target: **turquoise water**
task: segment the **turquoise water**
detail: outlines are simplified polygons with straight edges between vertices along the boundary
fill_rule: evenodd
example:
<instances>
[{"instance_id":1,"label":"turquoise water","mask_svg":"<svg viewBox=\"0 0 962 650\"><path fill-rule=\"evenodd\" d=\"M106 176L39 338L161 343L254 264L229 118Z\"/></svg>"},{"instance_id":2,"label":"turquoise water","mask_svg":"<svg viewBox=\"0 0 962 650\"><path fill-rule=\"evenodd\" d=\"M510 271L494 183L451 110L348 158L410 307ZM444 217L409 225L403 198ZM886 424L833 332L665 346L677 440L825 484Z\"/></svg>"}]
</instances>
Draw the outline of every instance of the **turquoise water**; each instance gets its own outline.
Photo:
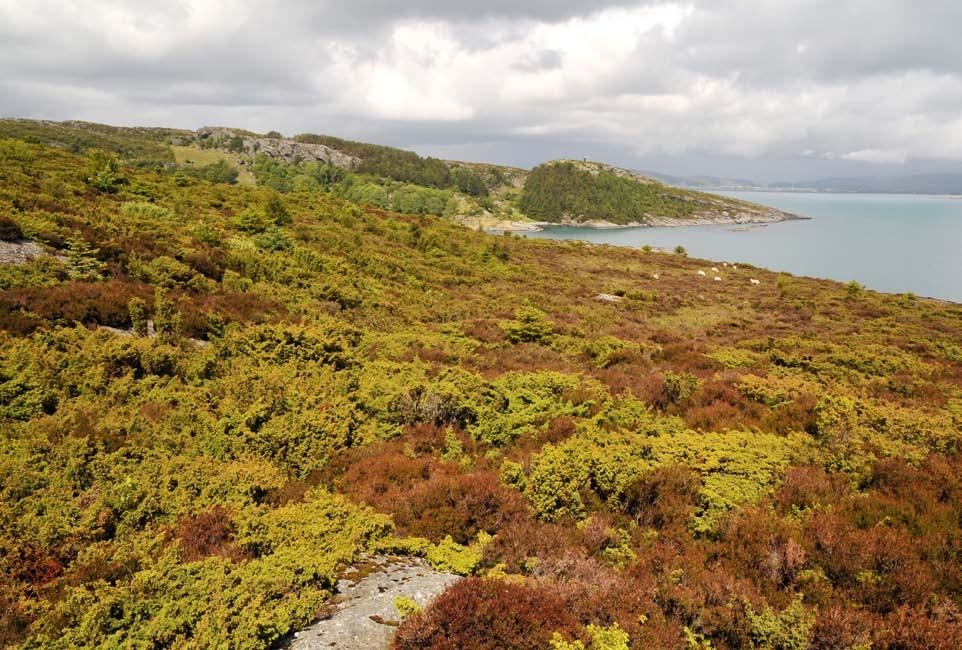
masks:
<instances>
[{"instance_id":1,"label":"turquoise water","mask_svg":"<svg viewBox=\"0 0 962 650\"><path fill-rule=\"evenodd\" d=\"M712 226L602 230L570 227L554 227L525 235L538 238L577 239L595 242L639 247L645 245L664 248L685 247L691 256L721 261L744 262L771 269L801 275L846 281L855 280L875 290L895 293L912 292L918 295L962 302L962 198L911 195L813 194L758 192L726 192L722 194L811 217L811 220L782 222L763 226Z\"/></svg>"}]
</instances>

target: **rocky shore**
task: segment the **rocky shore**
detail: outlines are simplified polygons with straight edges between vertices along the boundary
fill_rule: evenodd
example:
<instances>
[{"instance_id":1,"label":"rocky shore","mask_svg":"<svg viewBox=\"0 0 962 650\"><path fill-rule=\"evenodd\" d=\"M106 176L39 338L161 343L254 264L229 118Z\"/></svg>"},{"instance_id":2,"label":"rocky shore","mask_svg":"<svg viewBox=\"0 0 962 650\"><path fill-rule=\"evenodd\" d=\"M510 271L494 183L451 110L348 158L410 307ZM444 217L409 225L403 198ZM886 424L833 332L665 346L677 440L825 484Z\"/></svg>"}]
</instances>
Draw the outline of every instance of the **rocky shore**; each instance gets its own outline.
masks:
<instances>
[{"instance_id":1,"label":"rocky shore","mask_svg":"<svg viewBox=\"0 0 962 650\"><path fill-rule=\"evenodd\" d=\"M673 218L650 216L646 221L621 224L598 220L589 220L583 221L567 218L557 222L531 221L496 221L485 225L484 230L496 232L534 232L542 230L546 227L554 227L558 226L603 229L639 228L644 227L678 227L687 226L768 224L794 220L806 220L810 218L774 209L733 212L725 211L714 213L702 213L690 218Z\"/></svg>"}]
</instances>

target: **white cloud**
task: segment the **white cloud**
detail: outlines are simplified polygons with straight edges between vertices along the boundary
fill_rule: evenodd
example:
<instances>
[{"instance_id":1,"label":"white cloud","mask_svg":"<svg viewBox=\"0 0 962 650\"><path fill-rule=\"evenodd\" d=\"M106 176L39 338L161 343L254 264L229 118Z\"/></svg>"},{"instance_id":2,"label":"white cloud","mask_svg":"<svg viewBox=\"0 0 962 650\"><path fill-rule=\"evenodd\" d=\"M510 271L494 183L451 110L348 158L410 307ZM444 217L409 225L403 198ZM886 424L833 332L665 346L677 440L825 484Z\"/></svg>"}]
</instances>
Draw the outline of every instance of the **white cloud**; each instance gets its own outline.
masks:
<instances>
[{"instance_id":1,"label":"white cloud","mask_svg":"<svg viewBox=\"0 0 962 650\"><path fill-rule=\"evenodd\" d=\"M840 0L829 5L811 0L784 3L689 0L685 2L492 1L484 4L455 0L312 2L305 0L183 0L167 3L126 0L72 2L0 0L0 113L57 118L80 118L119 123L155 122L194 127L211 122L264 130L323 131L447 149L503 143L501 149L531 159L530 148L620 152L622 165L642 156L789 157L812 165L847 162L897 163L921 157L962 159L962 40L956 37L962 3L931 1L922 13L910 0L892 0L882 12L871 0Z\"/></svg>"}]
</instances>

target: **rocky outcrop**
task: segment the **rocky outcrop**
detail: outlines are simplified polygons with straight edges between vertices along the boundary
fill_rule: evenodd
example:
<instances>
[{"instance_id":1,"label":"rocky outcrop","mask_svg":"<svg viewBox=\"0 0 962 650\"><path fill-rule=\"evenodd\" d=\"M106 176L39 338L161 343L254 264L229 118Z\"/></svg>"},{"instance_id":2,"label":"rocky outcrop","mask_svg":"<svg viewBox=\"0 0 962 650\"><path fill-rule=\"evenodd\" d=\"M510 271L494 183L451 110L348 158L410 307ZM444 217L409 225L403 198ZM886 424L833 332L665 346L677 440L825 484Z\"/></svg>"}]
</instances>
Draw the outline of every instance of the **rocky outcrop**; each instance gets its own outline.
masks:
<instances>
[{"instance_id":1,"label":"rocky outcrop","mask_svg":"<svg viewBox=\"0 0 962 650\"><path fill-rule=\"evenodd\" d=\"M416 558L390 558L377 555L366 563L348 570L337 584L336 594L328 611L315 623L293 635L284 646L290 650L375 650L389 648L400 617L394 603L396 597L409 598L423 608L448 587L461 578L457 575L436 571L423 560Z\"/></svg>"},{"instance_id":2,"label":"rocky outcrop","mask_svg":"<svg viewBox=\"0 0 962 650\"><path fill-rule=\"evenodd\" d=\"M44 249L37 243L22 239L14 241L0 241L0 263L5 264L22 264L44 253Z\"/></svg>"},{"instance_id":3,"label":"rocky outcrop","mask_svg":"<svg viewBox=\"0 0 962 650\"><path fill-rule=\"evenodd\" d=\"M205 146L250 157L262 153L289 163L318 161L328 163L352 170L360 161L359 159L322 144L304 143L282 138L271 138L236 129L217 127L204 127L196 131L195 140L198 145Z\"/></svg>"}]
</instances>

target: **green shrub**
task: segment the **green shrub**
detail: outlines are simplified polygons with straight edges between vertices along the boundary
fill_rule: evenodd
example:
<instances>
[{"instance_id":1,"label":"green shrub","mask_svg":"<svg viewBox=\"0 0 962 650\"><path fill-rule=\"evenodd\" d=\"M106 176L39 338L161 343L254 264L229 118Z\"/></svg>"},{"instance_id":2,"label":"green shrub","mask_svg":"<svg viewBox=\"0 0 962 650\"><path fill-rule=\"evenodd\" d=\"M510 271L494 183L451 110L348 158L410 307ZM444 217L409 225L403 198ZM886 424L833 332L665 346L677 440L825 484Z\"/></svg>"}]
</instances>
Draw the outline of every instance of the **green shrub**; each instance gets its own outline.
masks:
<instances>
[{"instance_id":1,"label":"green shrub","mask_svg":"<svg viewBox=\"0 0 962 650\"><path fill-rule=\"evenodd\" d=\"M116 156L104 151L93 149L88 155L88 174L86 178L87 183L95 190L105 193L116 193L125 180L119 173L119 162Z\"/></svg>"},{"instance_id":2,"label":"green shrub","mask_svg":"<svg viewBox=\"0 0 962 650\"><path fill-rule=\"evenodd\" d=\"M787 608L779 613L767 607L761 613L755 613L750 604L745 604L746 614L750 628L751 647L769 650L803 650L809 647L815 622L815 613L806 608L802 603L802 597L798 595Z\"/></svg>"},{"instance_id":3,"label":"green shrub","mask_svg":"<svg viewBox=\"0 0 962 650\"><path fill-rule=\"evenodd\" d=\"M291 223L291 217L282 199L276 195L272 195L268 200L265 209L265 214L268 220L279 226L288 225Z\"/></svg>"},{"instance_id":4,"label":"green shrub","mask_svg":"<svg viewBox=\"0 0 962 650\"><path fill-rule=\"evenodd\" d=\"M395 609L398 613L399 618L402 620L409 616L418 612L422 609L414 600L406 596L395 596L393 602Z\"/></svg>"},{"instance_id":5,"label":"green shrub","mask_svg":"<svg viewBox=\"0 0 962 650\"><path fill-rule=\"evenodd\" d=\"M667 371L664 376L664 385L666 398L670 404L683 405L690 401L700 388L700 382L698 378L689 373L676 373L671 371Z\"/></svg>"},{"instance_id":6,"label":"green shrub","mask_svg":"<svg viewBox=\"0 0 962 650\"><path fill-rule=\"evenodd\" d=\"M128 303L128 307L132 328L135 333L140 336L146 336L148 332L148 316L145 301L138 297L133 297Z\"/></svg>"},{"instance_id":7,"label":"green shrub","mask_svg":"<svg viewBox=\"0 0 962 650\"><path fill-rule=\"evenodd\" d=\"M158 342L163 345L174 345L179 341L181 334L181 315L165 292L159 289L155 292L154 323Z\"/></svg>"},{"instance_id":8,"label":"green shrub","mask_svg":"<svg viewBox=\"0 0 962 650\"><path fill-rule=\"evenodd\" d=\"M544 341L553 334L554 328L543 312L532 307L519 307L515 313L515 321L503 321L500 325L510 342L514 343L535 342L535 343Z\"/></svg>"},{"instance_id":9,"label":"green shrub","mask_svg":"<svg viewBox=\"0 0 962 650\"><path fill-rule=\"evenodd\" d=\"M121 210L124 216L137 220L151 221L172 220L175 218L174 212L167 208L152 203L142 202L127 202L122 205Z\"/></svg>"},{"instance_id":10,"label":"green shrub","mask_svg":"<svg viewBox=\"0 0 962 650\"><path fill-rule=\"evenodd\" d=\"M23 233L19 225L14 221L8 217L0 215L0 241L15 241L23 237Z\"/></svg>"},{"instance_id":11,"label":"green shrub","mask_svg":"<svg viewBox=\"0 0 962 650\"><path fill-rule=\"evenodd\" d=\"M83 238L75 237L67 241L66 261L68 272L71 279L80 280L95 280L100 279L107 265L98 260L99 249L92 247Z\"/></svg>"}]
</instances>

